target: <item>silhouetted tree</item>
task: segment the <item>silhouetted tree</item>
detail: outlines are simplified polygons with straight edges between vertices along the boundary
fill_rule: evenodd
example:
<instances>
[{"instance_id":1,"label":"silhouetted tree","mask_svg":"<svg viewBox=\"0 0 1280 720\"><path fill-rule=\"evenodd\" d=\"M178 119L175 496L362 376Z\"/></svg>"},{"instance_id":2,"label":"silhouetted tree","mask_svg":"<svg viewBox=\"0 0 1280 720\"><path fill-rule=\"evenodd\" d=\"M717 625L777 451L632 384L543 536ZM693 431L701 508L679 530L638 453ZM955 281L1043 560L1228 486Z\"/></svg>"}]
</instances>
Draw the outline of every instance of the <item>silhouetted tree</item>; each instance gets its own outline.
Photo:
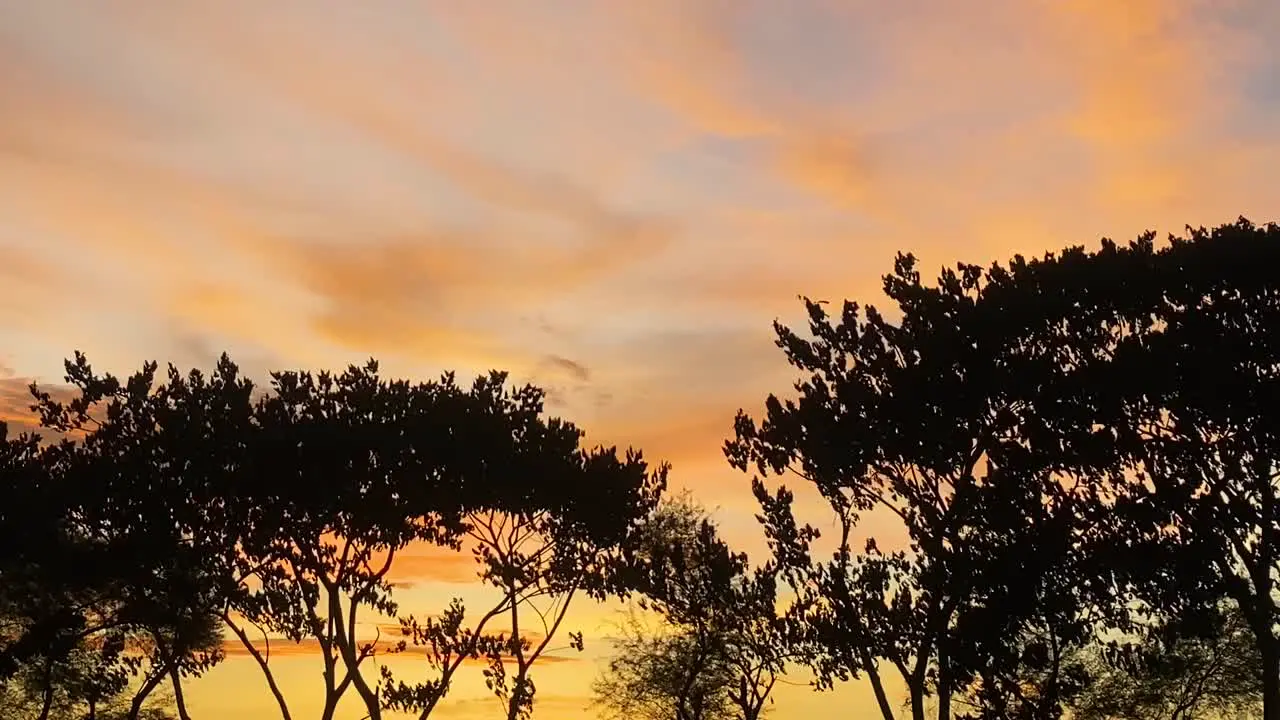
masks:
<instances>
[{"instance_id":1,"label":"silhouetted tree","mask_svg":"<svg viewBox=\"0 0 1280 720\"><path fill-rule=\"evenodd\" d=\"M1116 585L1117 601L1146 608L1153 617L1195 618L1227 597L1237 605L1257 639L1266 718L1280 718L1280 637L1277 633L1276 542L1280 527L1280 411L1277 375L1280 361L1280 280L1268 270L1280 259L1280 228L1241 221L1209 230L1195 228L1157 248L1154 233L1146 233L1125 247L1106 240L1094 253L1078 248L992 274L981 304L990 316L1017 317L1037 334L1039 345L1055 347L1053 382L1039 391L1039 415L1050 419L1064 458L1117 457L1123 471L1096 475L1097 499L1109 512L1098 516L1099 535L1107 539L1107 569Z\"/></svg>"},{"instance_id":2,"label":"silhouetted tree","mask_svg":"<svg viewBox=\"0 0 1280 720\"><path fill-rule=\"evenodd\" d=\"M572 430L554 439L561 447L547 446L546 481L572 491L561 497L569 503L520 511L493 509L476 510L465 515L463 539L476 559L479 580L494 590L498 601L473 623L467 625L464 605L456 598L441 617L419 620L411 615L400 622L410 645L426 649L433 677L418 683L400 682L388 668L383 669L388 707L429 717L464 662L475 659L486 660L485 683L505 704L508 719L531 715L536 687L530 674L536 662L552 649L574 596L600 598L623 593L624 547L640 520L655 506L665 485L666 466L651 471L637 452L620 459L614 449L587 452L577 449L579 431L555 421L552 427ZM569 632L566 647L580 651L584 647L581 633ZM515 666L509 676L506 665Z\"/></svg>"},{"instance_id":3,"label":"silhouetted tree","mask_svg":"<svg viewBox=\"0 0 1280 720\"><path fill-rule=\"evenodd\" d=\"M1123 504L1144 510L1149 534L1169 547L1177 582L1155 575L1142 585L1142 598L1174 613L1205 596L1225 595L1237 604L1257 640L1266 718L1280 718L1280 609L1275 587L1280 567L1280 417L1280 280L1264 268L1280 259L1280 227L1256 227L1244 221L1210 231L1197 230L1187 239L1176 239L1156 254L1147 240L1129 251L1153 264L1161 292L1150 304L1130 305L1117 324L1130 334L1117 351L1115 386L1125 389L1118 430L1134 453L1137 481L1123 485ZM1140 311L1155 321L1134 320Z\"/></svg>"},{"instance_id":4,"label":"silhouetted tree","mask_svg":"<svg viewBox=\"0 0 1280 720\"><path fill-rule=\"evenodd\" d=\"M789 656L783 637L784 628L775 606L777 601L773 564L752 570L745 555L730 550L703 509L686 496L663 504L641 525L630 544L631 588L641 595L636 607L659 618L658 628L648 630L635 614L625 626L608 673L596 681L596 702L619 716L639 714L649 717L673 716L684 719L730 717L754 720L762 714Z\"/></svg>"},{"instance_id":5,"label":"silhouetted tree","mask_svg":"<svg viewBox=\"0 0 1280 720\"><path fill-rule=\"evenodd\" d=\"M178 588L191 579L176 561L183 551L168 535L133 532L107 520L99 511L101 504L84 502L94 494L81 473L82 448L67 442L43 446L33 434L11 439L0 422L0 526L5 552L0 563L0 681L8 681L9 694L41 708L33 716L51 716L78 705L88 706L90 716L104 717L105 708L117 707L119 717L136 718L153 711L149 701L160 683L183 672L198 674L219 658L220 638L209 630L208 617L190 611Z\"/></svg>"},{"instance_id":6,"label":"silhouetted tree","mask_svg":"<svg viewBox=\"0 0 1280 720\"><path fill-rule=\"evenodd\" d=\"M164 382L157 382L157 366L151 362L125 381L95 373L81 354L67 364L67 379L81 394L68 404L38 394L43 422L59 431L80 435L78 472L94 479L92 505L138 536L170 535L191 551L173 555L194 564L187 576L196 580L182 589L190 607L219 617L257 662L284 718L292 716L270 666L271 634L295 643L311 638L319 645L326 694L322 718L331 718L344 694L353 687L373 719L381 717L383 702L377 682L365 677L361 667L379 650L379 638L358 638L361 609L393 618L397 610L388 576L396 554L413 541L456 547L470 527L467 517L489 510L541 521L574 537L606 541L616 527L602 524L645 512L644 498L661 490L662 476L650 474L637 453L620 461L612 450L586 453L577 448L582 433L569 423L543 418L543 393L534 387L509 388L505 375L495 372L461 388L450 374L432 383L381 380L374 362L339 373L275 372L266 392L257 389L225 355L210 376L169 368Z\"/></svg>"},{"instance_id":7,"label":"silhouetted tree","mask_svg":"<svg viewBox=\"0 0 1280 720\"><path fill-rule=\"evenodd\" d=\"M810 321L808 338L776 323L779 345L803 376L795 385L798 397L784 401L770 395L761 424L740 412L726 452L732 465L764 475L790 473L818 491L834 513L839 530L831 560L814 561L810 547L819 533L794 518L792 493L784 487L771 492L762 479L752 479L768 538L780 568L799 596L791 612L796 645L805 650L822 686L866 673L885 719L895 715L881 676L887 665L906 683L912 717L925 718L927 697L935 697L938 718L950 718L952 697L978 684L991 689L1019 669L1027 647L1008 639L1021 638L1043 654L1040 636L1063 648L1086 641L1092 628L1086 616L1105 582L1079 573L1078 556L1088 542L1089 498L1098 478L1118 471L1117 453L1087 454L1084 440L1064 450L1062 434L1089 437L1092 429L1046 411L1045 390L1053 388L1069 349L1034 313L1023 317L987 302L983 296L1008 273L964 264L942 272L935 286L922 283L913 256L900 256L883 286L900 319L890 321L874 307L847 302L834 320L821 302L806 301ZM864 537L862 551L852 545L872 513L893 529L889 538ZM1060 704L1056 696L1039 699L1025 710L1032 717L1056 717Z\"/></svg>"}]
</instances>

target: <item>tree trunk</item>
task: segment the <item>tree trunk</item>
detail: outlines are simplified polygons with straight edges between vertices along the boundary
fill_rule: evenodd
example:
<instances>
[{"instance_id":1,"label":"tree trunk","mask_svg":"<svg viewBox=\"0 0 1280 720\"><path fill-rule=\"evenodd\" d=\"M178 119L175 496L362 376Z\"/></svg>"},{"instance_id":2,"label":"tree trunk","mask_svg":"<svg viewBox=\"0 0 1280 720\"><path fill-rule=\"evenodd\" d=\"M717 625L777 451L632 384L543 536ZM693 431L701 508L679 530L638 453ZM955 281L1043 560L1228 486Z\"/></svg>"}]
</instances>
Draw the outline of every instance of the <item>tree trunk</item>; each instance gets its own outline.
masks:
<instances>
[{"instance_id":1,"label":"tree trunk","mask_svg":"<svg viewBox=\"0 0 1280 720\"><path fill-rule=\"evenodd\" d=\"M869 673L869 676L876 699L884 720L895 720L895 715L880 677L877 671L873 670Z\"/></svg>"},{"instance_id":2,"label":"tree trunk","mask_svg":"<svg viewBox=\"0 0 1280 720\"><path fill-rule=\"evenodd\" d=\"M863 650L861 660L866 671L876 699L884 720L895 720L895 716L874 660L867 651Z\"/></svg>"},{"instance_id":3,"label":"tree trunk","mask_svg":"<svg viewBox=\"0 0 1280 720\"><path fill-rule=\"evenodd\" d=\"M912 680L910 688L910 699L912 716L913 720L926 720L925 696L923 678L918 681Z\"/></svg>"},{"instance_id":4,"label":"tree trunk","mask_svg":"<svg viewBox=\"0 0 1280 720\"><path fill-rule=\"evenodd\" d=\"M516 588L513 581L509 581L507 586L511 617L511 652L517 664L517 672L510 689L510 695L508 699L507 720L517 720L523 701L524 684L527 673L527 669L523 652L523 644L520 633L519 616L519 607Z\"/></svg>"},{"instance_id":5,"label":"tree trunk","mask_svg":"<svg viewBox=\"0 0 1280 720\"><path fill-rule=\"evenodd\" d=\"M1262 659L1263 713L1264 720L1280 720L1280 642L1271 631L1266 636L1258 638L1260 654Z\"/></svg>"},{"instance_id":6,"label":"tree trunk","mask_svg":"<svg viewBox=\"0 0 1280 720\"><path fill-rule=\"evenodd\" d=\"M170 668L170 677L173 690L176 709L180 720L191 720L191 719L185 704L185 699L182 687L181 676L176 666Z\"/></svg>"},{"instance_id":7,"label":"tree trunk","mask_svg":"<svg viewBox=\"0 0 1280 720\"><path fill-rule=\"evenodd\" d=\"M369 720L382 720L381 707L376 688L370 686L359 671L358 666L357 652L351 644L354 640L350 643L343 643L341 650L345 661L350 668L351 678L357 692L365 704Z\"/></svg>"},{"instance_id":8,"label":"tree trunk","mask_svg":"<svg viewBox=\"0 0 1280 720\"><path fill-rule=\"evenodd\" d=\"M138 720L144 704L146 700L165 677L165 673L161 670L146 678L142 686L132 699L127 716L128 720Z\"/></svg>"},{"instance_id":9,"label":"tree trunk","mask_svg":"<svg viewBox=\"0 0 1280 720\"><path fill-rule=\"evenodd\" d=\"M258 651L249 638L246 631L231 620L229 613L224 612L220 616L227 627L231 629L258 665L281 712L282 720L292 720L287 703L278 685L266 659L262 653ZM266 636L264 632L264 641Z\"/></svg>"},{"instance_id":10,"label":"tree trunk","mask_svg":"<svg viewBox=\"0 0 1280 720\"><path fill-rule=\"evenodd\" d=\"M47 680L45 684L43 704L38 720L47 720L51 711L54 698L54 689L52 683Z\"/></svg>"},{"instance_id":11,"label":"tree trunk","mask_svg":"<svg viewBox=\"0 0 1280 720\"><path fill-rule=\"evenodd\" d=\"M948 657L944 642L939 646L938 673L938 709L937 716L938 720L951 720L951 695L952 691L948 666Z\"/></svg>"}]
</instances>

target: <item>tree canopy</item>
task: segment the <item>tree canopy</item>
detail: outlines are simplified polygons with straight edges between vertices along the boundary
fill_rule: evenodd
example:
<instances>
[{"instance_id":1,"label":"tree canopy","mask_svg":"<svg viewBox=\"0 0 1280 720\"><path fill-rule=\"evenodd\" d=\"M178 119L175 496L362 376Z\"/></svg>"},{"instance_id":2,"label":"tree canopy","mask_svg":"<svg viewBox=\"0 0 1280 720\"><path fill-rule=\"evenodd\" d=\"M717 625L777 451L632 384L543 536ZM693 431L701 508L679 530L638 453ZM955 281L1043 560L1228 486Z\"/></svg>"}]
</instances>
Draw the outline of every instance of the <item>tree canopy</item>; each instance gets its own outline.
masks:
<instances>
[{"instance_id":1,"label":"tree canopy","mask_svg":"<svg viewBox=\"0 0 1280 720\"><path fill-rule=\"evenodd\" d=\"M124 380L95 372L82 354L67 363L67 378L79 395L66 403L36 390L36 402L45 426L76 438L42 452L29 437L6 447L16 472L39 473L27 459L59 454L54 476L64 502L58 510L93 528L110 528L111 540L141 560L146 576L164 584L150 598L128 597L129 608L162 597L167 605L155 611L171 624L147 628L155 670L142 681L169 676L180 693L180 675L199 671L218 658L204 653L210 619L220 620L256 660L284 718L292 714L270 666L270 642L313 640L320 649L325 696L323 718L332 717L343 694L353 689L374 719L385 707L377 677L367 677L361 666L383 646L357 634L361 610L394 619L398 610L388 575L396 554L415 541L456 548L486 512L534 524L551 553L515 560L508 552L487 555L491 576L524 584L532 560L545 566L535 583L608 563L608 548L623 543L632 524L651 508L665 485L665 467L650 468L638 452L580 448L582 432L570 423L543 416L543 393L533 386L511 387L500 372L481 377L467 387L448 376L423 384L381 379L375 362L340 373L275 372L268 388L257 388L225 355L210 375L170 367L162 379L154 362ZM615 587L602 572L574 574L585 592L604 596ZM519 690L512 707L528 708L533 690ZM522 657L520 628L512 627L514 655ZM195 634L169 629L189 620ZM525 666L519 682L531 683Z\"/></svg>"},{"instance_id":2,"label":"tree canopy","mask_svg":"<svg viewBox=\"0 0 1280 720\"><path fill-rule=\"evenodd\" d=\"M956 693L976 699L987 717L1056 717L1080 680L1066 674L1068 654L1108 631L1134 631L1169 616L1193 617L1225 596L1237 602L1258 639L1267 718L1280 713L1280 668L1268 657L1275 645L1274 558L1276 467L1271 449L1275 419L1276 281L1266 271L1280 251L1280 230L1243 221L1211 230L1194 230L1157 248L1150 233L1123 248L1107 240L1093 253L1077 247L1032 260L1016 257L1005 266L959 265L925 285L911 255L901 255L883 287L893 313L847 301L834 319L823 303L807 301L810 320L807 336L778 324L778 343L800 374L793 399L767 398L762 422L741 413L726 451L732 465L765 476L786 473L818 491L835 515L840 533L831 560L813 558L814 529L796 522L791 491L752 480L776 559L788 569L799 598L792 620L820 684L867 673L887 719L895 712L879 678L884 666L896 669L909 689L912 716L922 718L931 694L939 717L949 717ZM891 546L866 533L868 515L893 521L897 532ZM1028 667L1048 673L1035 697L1024 691ZM861 529L865 549L852 545Z\"/></svg>"}]
</instances>

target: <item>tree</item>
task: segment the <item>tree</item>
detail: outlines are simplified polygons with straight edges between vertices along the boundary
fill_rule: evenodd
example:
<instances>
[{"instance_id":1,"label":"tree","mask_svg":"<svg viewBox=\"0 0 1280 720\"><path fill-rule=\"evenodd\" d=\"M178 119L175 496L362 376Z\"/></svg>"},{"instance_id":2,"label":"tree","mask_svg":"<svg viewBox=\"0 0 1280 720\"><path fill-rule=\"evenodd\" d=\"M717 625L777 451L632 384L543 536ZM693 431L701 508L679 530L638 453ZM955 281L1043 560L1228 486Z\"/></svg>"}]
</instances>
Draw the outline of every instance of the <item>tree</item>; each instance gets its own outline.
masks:
<instances>
[{"instance_id":1,"label":"tree","mask_svg":"<svg viewBox=\"0 0 1280 720\"><path fill-rule=\"evenodd\" d=\"M735 714L727 692L734 682L733 672L720 643L708 643L707 636L668 626L660 620L653 628L633 612L627 616L614 643L614 652L605 671L593 684L594 703L610 717L643 720L732 720Z\"/></svg>"},{"instance_id":2,"label":"tree","mask_svg":"<svg viewBox=\"0 0 1280 720\"><path fill-rule=\"evenodd\" d=\"M1041 412L1063 420L1055 428L1065 452L1081 452L1081 446L1121 459L1125 472L1099 476L1098 494L1111 509L1104 523L1120 601L1139 601L1156 616L1195 615L1227 598L1237 605L1257 639L1266 718L1280 718L1280 640L1275 589L1277 534L1280 530L1280 473L1277 464L1280 417L1276 404L1280 346L1274 329L1280 321L1280 282L1268 270L1280 257L1280 227L1240 221L1212 229L1192 229L1157 249L1152 232L1123 247L1106 240L1095 253L1077 247L1035 263L1018 263L995 275L983 301L991 314L1038 316L1037 325L1065 354L1057 361L1056 380L1042 392ZM1063 434L1066 421L1093 432Z\"/></svg>"},{"instance_id":3,"label":"tree","mask_svg":"<svg viewBox=\"0 0 1280 720\"><path fill-rule=\"evenodd\" d=\"M492 373L463 388L450 375L425 383L382 380L375 362L340 373L274 372L267 392L257 389L224 354L211 376L169 368L164 382L157 382L157 364L149 363L125 381L96 373L80 354L67 363L67 378L80 396L66 404L36 392L45 426L80 435L77 468L89 482L86 504L137 535L167 533L190 551L175 554L196 563L195 581L183 590L191 606L218 616L257 662L285 720L292 716L270 666L271 635L296 643L310 638L319 645L325 692L324 719L332 718L340 699L353 688L372 719L381 717L383 702L377 682L365 676L361 667L379 651L379 638L358 637L361 609L393 618L397 610L388 574L397 553L412 542L428 542L458 549L470 514L490 510L528 517L550 511L552 525L599 530L584 517L617 518L597 506L579 504L579 490L598 484L617 509L661 487L661 477L651 476L637 452L620 461L612 451L580 452L581 431L569 423L543 418L543 392L531 386L509 388L504 373Z\"/></svg>"},{"instance_id":4,"label":"tree","mask_svg":"<svg viewBox=\"0 0 1280 720\"><path fill-rule=\"evenodd\" d=\"M666 484L666 465L651 471L639 453L630 452L620 459L615 449L578 450L579 431L568 425L572 432L556 439L563 447L545 456L562 464L544 468L543 477L551 504L524 510L480 509L465 515L463 539L476 559L479 580L496 591L497 602L468 627L462 602L456 598L441 617L421 621L411 616L400 620L409 644L426 649L433 677L418 683L401 682L386 668L383 673L389 708L430 716L464 661L486 659L485 683L504 703L508 720L531 715L536 689L531 672L536 662L550 652L575 595L599 599L622 593L623 548L641 520L654 508ZM582 651L582 634L569 632L568 647ZM493 629L505 619L504 630ZM510 676L505 666L515 666Z\"/></svg>"},{"instance_id":5,"label":"tree","mask_svg":"<svg viewBox=\"0 0 1280 720\"><path fill-rule=\"evenodd\" d=\"M484 512L470 516L468 536L475 549L482 581L498 590L502 598L496 607L510 621L503 654L492 655L485 679L498 696L506 700L508 720L531 714L535 690L530 672L535 662L546 653L557 636L574 595L587 595L599 599L621 592L617 577L622 559L620 550L635 526L654 506L665 482L654 482L642 473L629 475L625 472L639 457L628 458L626 466L611 455L583 456L583 472L599 479L583 483L583 504L596 509L595 517L570 517L548 510L520 513ZM583 650L582 633L569 633L570 648ZM503 661L509 658L515 666L515 673L508 680ZM599 493L612 480L616 486L613 493Z\"/></svg>"},{"instance_id":6,"label":"tree","mask_svg":"<svg viewBox=\"0 0 1280 720\"><path fill-rule=\"evenodd\" d=\"M624 627L608 672L594 686L597 703L619 716L675 717L689 720L732 717L754 720L761 716L789 657L782 635L784 627L776 611L776 591L773 564L752 570L745 555L731 551L704 510L686 496L662 504L639 529L630 545L632 588L642 595L636 607L660 620L658 629L648 629L633 611Z\"/></svg>"},{"instance_id":7,"label":"tree","mask_svg":"<svg viewBox=\"0 0 1280 720\"><path fill-rule=\"evenodd\" d=\"M1280 611L1275 590L1280 561L1275 549L1280 539L1280 412L1276 405L1280 347L1274 328L1280 323L1280 283L1259 268L1280 257L1280 227L1256 227L1244 221L1210 231L1194 230L1188 239L1174 239L1157 254L1144 242L1130 251L1151 258L1162 291L1149 309L1156 322L1138 325L1121 314L1123 326L1134 328L1130 340L1117 350L1117 386L1130 383L1117 424L1125 432L1141 481L1124 485L1125 503L1155 510L1156 527L1146 527L1151 536L1172 546L1179 583L1169 586L1156 577L1142 584L1143 598L1170 611L1225 595L1239 606L1258 643L1265 718L1280 718Z\"/></svg>"},{"instance_id":8,"label":"tree","mask_svg":"<svg viewBox=\"0 0 1280 720\"><path fill-rule=\"evenodd\" d=\"M938 718L950 717L951 697L1008 648L984 641L1015 633L1023 622L1043 616L1039 604L1050 573L1062 567L1056 560L1072 547L1073 489L1057 471L1066 469L1042 448L1044 432L1029 400L1046 373L1014 360L1011 327L976 322L983 281L982 269L969 266L943 272L935 288L922 285L913 257L901 255L883 287L903 318L894 324L874 308L848 302L834 322L821 303L808 301L810 339L777 324L778 344L804 377L796 383L797 400L767 399L765 420L759 424L740 411L726 452L733 466L765 475L788 473L815 487L835 514L840 532L831 561L812 562L810 547L818 532L795 521L787 488L771 492L759 477L752 481L773 552L798 593L792 619L821 686L866 673L886 719L894 715L882 681L883 663L899 672L909 691L912 717L924 718L928 695L936 696ZM896 523L899 538L890 537L884 548L871 536L860 553L851 546L865 516L870 513ZM1031 602L1010 614L1012 596ZM1028 543L1040 544L1045 553L1027 556Z\"/></svg>"},{"instance_id":9,"label":"tree","mask_svg":"<svg viewBox=\"0 0 1280 720\"><path fill-rule=\"evenodd\" d=\"M26 720L168 720L173 717L167 708L169 699L151 691L136 687L126 667L117 662L119 656L100 652L98 648L83 645L59 658L40 658L23 666L18 672L0 684L0 710L4 717Z\"/></svg>"}]
</instances>

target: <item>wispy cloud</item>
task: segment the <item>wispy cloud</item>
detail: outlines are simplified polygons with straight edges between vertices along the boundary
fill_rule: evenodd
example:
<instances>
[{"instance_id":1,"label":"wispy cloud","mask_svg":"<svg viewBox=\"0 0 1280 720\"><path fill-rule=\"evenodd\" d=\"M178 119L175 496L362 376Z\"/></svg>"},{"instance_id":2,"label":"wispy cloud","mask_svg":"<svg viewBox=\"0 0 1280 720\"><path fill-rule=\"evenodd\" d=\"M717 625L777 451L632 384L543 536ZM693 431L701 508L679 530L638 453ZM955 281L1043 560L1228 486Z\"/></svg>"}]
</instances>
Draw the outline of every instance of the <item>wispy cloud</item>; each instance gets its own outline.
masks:
<instances>
[{"instance_id":1,"label":"wispy cloud","mask_svg":"<svg viewBox=\"0 0 1280 720\"><path fill-rule=\"evenodd\" d=\"M73 391L64 384L30 376L17 375L12 368L0 363L0 421L5 422L8 426L11 437L24 432L36 433L46 438L57 437L57 433L41 427L39 417L32 409L34 399L30 391L31 385L35 382L41 391L49 393L53 399L65 402L73 398Z\"/></svg>"},{"instance_id":2,"label":"wispy cloud","mask_svg":"<svg viewBox=\"0 0 1280 720\"><path fill-rule=\"evenodd\" d=\"M477 583L479 567L473 555L468 551L458 551L433 545L420 543L411 546L397 553L392 563L389 578L394 582L409 586L422 582L457 584ZM372 562L381 562L381 557Z\"/></svg>"}]
</instances>

